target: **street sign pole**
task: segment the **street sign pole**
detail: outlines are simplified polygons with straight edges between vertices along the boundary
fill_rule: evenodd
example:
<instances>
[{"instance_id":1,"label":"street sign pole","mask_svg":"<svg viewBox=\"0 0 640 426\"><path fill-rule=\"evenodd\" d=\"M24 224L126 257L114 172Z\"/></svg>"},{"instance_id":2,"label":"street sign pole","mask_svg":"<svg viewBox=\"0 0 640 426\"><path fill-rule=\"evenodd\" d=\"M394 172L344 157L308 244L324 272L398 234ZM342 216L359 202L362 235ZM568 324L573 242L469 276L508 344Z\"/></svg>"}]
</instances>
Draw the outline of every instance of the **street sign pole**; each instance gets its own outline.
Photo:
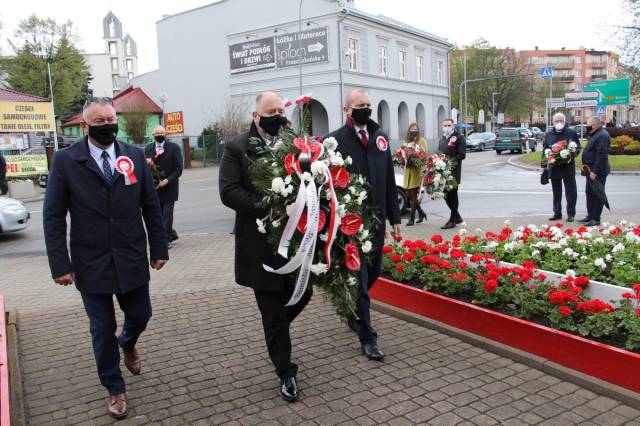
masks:
<instances>
[{"instance_id":1,"label":"street sign pole","mask_svg":"<svg viewBox=\"0 0 640 426\"><path fill-rule=\"evenodd\" d=\"M47 61L48 76L50 93L50 97L52 109L53 129L54 147L54 151L58 151L57 128L57 126L55 117L55 113L53 93L51 73L50 67L50 63Z\"/></svg>"},{"instance_id":2,"label":"street sign pole","mask_svg":"<svg viewBox=\"0 0 640 426\"><path fill-rule=\"evenodd\" d=\"M550 81L550 98L553 98L553 74L551 74ZM550 104L549 111L549 126L553 126L553 119L551 115L553 110L551 105Z\"/></svg>"}]
</instances>

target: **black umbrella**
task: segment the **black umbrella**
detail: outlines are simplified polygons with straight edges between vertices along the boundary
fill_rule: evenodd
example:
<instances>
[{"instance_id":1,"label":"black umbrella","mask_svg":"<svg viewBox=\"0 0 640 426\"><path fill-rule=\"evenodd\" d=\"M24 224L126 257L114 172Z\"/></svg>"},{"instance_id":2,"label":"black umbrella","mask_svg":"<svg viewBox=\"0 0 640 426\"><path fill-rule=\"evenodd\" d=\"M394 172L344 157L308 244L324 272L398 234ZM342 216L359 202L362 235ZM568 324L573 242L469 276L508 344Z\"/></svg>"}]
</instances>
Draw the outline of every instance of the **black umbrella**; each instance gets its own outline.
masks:
<instances>
[{"instance_id":1,"label":"black umbrella","mask_svg":"<svg viewBox=\"0 0 640 426\"><path fill-rule=\"evenodd\" d=\"M587 181L590 186L593 193L604 205L609 211L611 211L607 196L604 187L600 182L589 177L592 171L588 165L583 165L582 169L588 178Z\"/></svg>"}]
</instances>

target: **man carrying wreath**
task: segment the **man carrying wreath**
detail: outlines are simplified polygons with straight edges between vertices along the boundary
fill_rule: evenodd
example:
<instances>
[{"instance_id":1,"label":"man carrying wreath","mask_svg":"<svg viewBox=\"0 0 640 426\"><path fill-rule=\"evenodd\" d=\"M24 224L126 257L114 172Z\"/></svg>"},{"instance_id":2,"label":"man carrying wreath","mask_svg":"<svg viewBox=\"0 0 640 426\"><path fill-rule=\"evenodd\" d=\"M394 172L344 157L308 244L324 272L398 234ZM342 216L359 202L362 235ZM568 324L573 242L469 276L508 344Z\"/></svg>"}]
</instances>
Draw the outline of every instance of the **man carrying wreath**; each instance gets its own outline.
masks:
<instances>
[{"instance_id":1,"label":"man carrying wreath","mask_svg":"<svg viewBox=\"0 0 640 426\"><path fill-rule=\"evenodd\" d=\"M371 100L369 94L362 88L350 90L343 109L346 115L346 125L328 135L336 139L338 143L337 151L345 158L349 156L354 161L347 168L348 172L362 175L370 186L370 192L366 200L380 222L371 230L373 247L371 262L361 262L357 305L355 315L349 321L350 328L358 333L362 352L369 359L382 361L385 355L377 343L377 333L371 323L369 290L381 273L382 251L384 245L385 221L388 219L393 228L391 232L394 238L402 239L400 227L401 220L398 204L393 164L387 136L376 122L371 119Z\"/></svg>"},{"instance_id":2,"label":"man carrying wreath","mask_svg":"<svg viewBox=\"0 0 640 426\"><path fill-rule=\"evenodd\" d=\"M93 347L99 378L109 395L106 400L107 412L117 420L127 415L126 387L120 368L120 347L124 355L124 364L133 375L141 373L141 360L135 345L151 317L151 306L149 292L149 263L153 269L161 269L168 260L167 240L153 180L141 149L116 141L118 127L115 109L107 97L87 100L83 109L81 126L87 135L81 142L55 153L48 181L43 210L44 234L50 269L55 283L64 286L75 284L80 293L89 321ZM113 300L114 294L124 314L124 323L118 336ZM67 213L70 217L70 253L67 248ZM151 261L147 260L147 237Z\"/></svg>"}]
</instances>

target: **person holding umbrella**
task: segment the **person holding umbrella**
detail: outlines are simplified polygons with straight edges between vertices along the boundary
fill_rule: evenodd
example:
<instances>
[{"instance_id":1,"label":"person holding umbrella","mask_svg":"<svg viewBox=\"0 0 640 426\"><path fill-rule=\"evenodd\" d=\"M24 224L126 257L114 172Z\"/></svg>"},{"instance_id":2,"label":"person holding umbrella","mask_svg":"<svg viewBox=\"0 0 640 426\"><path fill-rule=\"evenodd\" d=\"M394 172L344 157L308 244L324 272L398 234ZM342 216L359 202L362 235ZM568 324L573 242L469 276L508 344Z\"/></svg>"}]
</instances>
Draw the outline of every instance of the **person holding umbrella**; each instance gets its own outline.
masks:
<instances>
[{"instance_id":1,"label":"person holding umbrella","mask_svg":"<svg viewBox=\"0 0 640 426\"><path fill-rule=\"evenodd\" d=\"M582 173L586 178L586 187L585 191L587 204L587 216L578 222L582 222L587 226L596 226L600 225L602 211L606 200L606 196L603 189L605 185L607 176L610 172L610 166L608 157L611 142L609 133L602 125L602 120L598 117L590 117L587 122L588 143L583 151L582 156L583 169ZM601 191L594 191L594 189Z\"/></svg>"}]
</instances>

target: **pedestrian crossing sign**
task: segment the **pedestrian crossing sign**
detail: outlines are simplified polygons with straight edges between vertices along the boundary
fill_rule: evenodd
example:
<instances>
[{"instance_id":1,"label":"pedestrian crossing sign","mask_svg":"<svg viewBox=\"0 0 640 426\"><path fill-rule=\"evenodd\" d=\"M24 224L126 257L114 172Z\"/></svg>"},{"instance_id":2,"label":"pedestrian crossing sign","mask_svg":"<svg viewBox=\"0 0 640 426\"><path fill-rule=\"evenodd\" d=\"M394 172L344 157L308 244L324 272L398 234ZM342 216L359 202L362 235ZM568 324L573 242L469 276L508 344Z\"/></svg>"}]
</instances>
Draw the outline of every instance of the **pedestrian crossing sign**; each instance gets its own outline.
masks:
<instances>
[{"instance_id":1,"label":"pedestrian crossing sign","mask_svg":"<svg viewBox=\"0 0 640 426\"><path fill-rule=\"evenodd\" d=\"M551 66L546 66L541 68L540 73L541 77L545 79L548 79L553 77L553 67Z\"/></svg>"}]
</instances>

